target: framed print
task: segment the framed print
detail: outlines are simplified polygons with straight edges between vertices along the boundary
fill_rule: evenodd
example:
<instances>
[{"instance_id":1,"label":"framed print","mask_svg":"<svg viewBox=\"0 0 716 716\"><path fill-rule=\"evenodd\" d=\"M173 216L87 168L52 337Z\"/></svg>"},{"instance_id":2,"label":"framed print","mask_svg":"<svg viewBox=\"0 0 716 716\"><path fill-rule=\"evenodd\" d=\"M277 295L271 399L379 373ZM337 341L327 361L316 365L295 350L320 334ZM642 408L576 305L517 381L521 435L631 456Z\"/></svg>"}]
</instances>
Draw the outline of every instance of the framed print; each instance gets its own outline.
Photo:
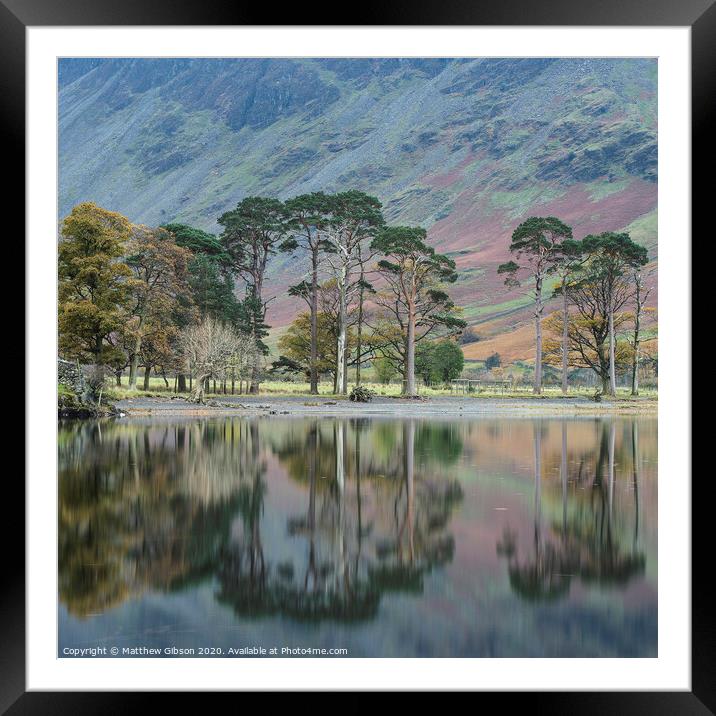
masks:
<instances>
[{"instance_id":1,"label":"framed print","mask_svg":"<svg viewBox=\"0 0 716 716\"><path fill-rule=\"evenodd\" d=\"M68 2L60 8L2 0L6 149L25 182L27 291L26 582L9 594L5 655L9 712L120 708L132 691L306 690L539 692L555 711L602 710L707 713L714 707L712 598L702 567L707 497L691 479L691 235L709 185L692 171L710 161L715 10L708 2L645 8L630 2L596 7L508 2L495 9L366 7L364 25L264 25L260 17L228 18L188 3L139 9Z\"/></svg>"}]
</instances>

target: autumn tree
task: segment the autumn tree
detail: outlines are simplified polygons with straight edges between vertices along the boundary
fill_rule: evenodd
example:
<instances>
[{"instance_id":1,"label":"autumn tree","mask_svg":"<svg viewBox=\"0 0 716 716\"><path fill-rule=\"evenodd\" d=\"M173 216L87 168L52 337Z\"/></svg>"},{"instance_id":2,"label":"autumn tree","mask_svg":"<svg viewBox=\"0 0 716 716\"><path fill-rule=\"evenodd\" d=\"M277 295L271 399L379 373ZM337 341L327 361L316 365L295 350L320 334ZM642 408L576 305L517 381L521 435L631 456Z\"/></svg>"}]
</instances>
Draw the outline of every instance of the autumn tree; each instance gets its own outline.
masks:
<instances>
[{"instance_id":1,"label":"autumn tree","mask_svg":"<svg viewBox=\"0 0 716 716\"><path fill-rule=\"evenodd\" d=\"M377 295L376 301L399 326L399 339L393 343L404 364L403 374L405 379L404 393L411 397L416 395L415 366L415 344L440 328L452 334L459 333L467 324L456 315L455 306L441 286L457 279L454 260L438 253L426 243L426 230L420 227L385 227L372 242L372 249L387 257L378 262L378 270L387 287Z\"/></svg>"},{"instance_id":2,"label":"autumn tree","mask_svg":"<svg viewBox=\"0 0 716 716\"><path fill-rule=\"evenodd\" d=\"M615 321L616 305L620 297L631 290L630 284L633 272L647 263L647 248L633 242L628 233L605 232L597 235L589 235L582 240L583 252L589 257L590 271L599 281L604 291L607 304L609 340L609 385L608 394L616 395L616 346Z\"/></svg>"},{"instance_id":3,"label":"autumn tree","mask_svg":"<svg viewBox=\"0 0 716 716\"><path fill-rule=\"evenodd\" d=\"M123 326L123 310L130 300L128 282L130 271L122 259L131 230L130 222L123 215L108 211L92 203L83 203L74 207L62 223L61 238L58 249L58 307L59 347L63 356L82 361L90 361L99 366L117 359L118 349L109 342L109 337Z\"/></svg>"},{"instance_id":4,"label":"autumn tree","mask_svg":"<svg viewBox=\"0 0 716 716\"><path fill-rule=\"evenodd\" d=\"M512 287L520 285L519 274L525 274L534 281L534 315L536 340L534 382L534 394L540 394L542 387L542 330L541 323L544 309L543 292L544 281L553 272L562 260L562 252L560 246L563 241L572 238L572 229L555 217L530 217L516 228L511 237L510 252L518 259L501 264L498 268L498 274L506 274L505 285Z\"/></svg>"},{"instance_id":5,"label":"autumn tree","mask_svg":"<svg viewBox=\"0 0 716 716\"><path fill-rule=\"evenodd\" d=\"M349 317L348 310L352 290L361 291L363 272L359 271L358 282L355 276L356 270L362 268L366 259L366 251L379 230L383 225L382 206L379 200L362 192L353 190L330 196L330 217L325 235L328 248L326 260L332 271L338 291L339 325L337 368L337 390L344 395L347 391L347 367L348 363L347 342Z\"/></svg>"},{"instance_id":6,"label":"autumn tree","mask_svg":"<svg viewBox=\"0 0 716 716\"><path fill-rule=\"evenodd\" d=\"M575 278L567 284L569 305L575 310L568 315L568 341L569 347L568 364L576 368L586 368L594 371L602 384L602 392L608 393L610 368L609 347L609 315L610 295L607 276L600 271L593 271L589 264L585 264ZM562 311L557 311L545 319L545 328L549 334L544 346L545 358L551 364L559 365L562 361L562 344L564 331ZM614 309L614 325L617 330L627 325L631 318L628 312L623 311L630 298L630 286L622 283L610 299ZM618 366L627 366L629 362L629 347L624 341L617 341L615 348L615 356Z\"/></svg>"},{"instance_id":7,"label":"autumn tree","mask_svg":"<svg viewBox=\"0 0 716 716\"><path fill-rule=\"evenodd\" d=\"M163 322L157 321L151 321L151 327L142 338L138 362L138 366L144 366L144 373L143 390L150 390L150 376L153 368L162 376L166 387L169 387L167 372L180 372L182 365L181 356L178 347L178 343L180 335L180 329L176 322L169 319Z\"/></svg>"},{"instance_id":8,"label":"autumn tree","mask_svg":"<svg viewBox=\"0 0 716 716\"><path fill-rule=\"evenodd\" d=\"M314 364L318 375L329 374L334 378L334 389L337 372L337 348L338 324L336 316L319 310L317 314L317 337L315 358L312 354L312 349L310 333L311 315L307 312L300 313L294 320L278 341L278 348L280 352L280 357L288 359L283 365L297 364L306 375L310 375L311 368ZM349 352L355 345L355 333L349 329L347 345Z\"/></svg>"},{"instance_id":9,"label":"autumn tree","mask_svg":"<svg viewBox=\"0 0 716 716\"><path fill-rule=\"evenodd\" d=\"M190 251L177 245L172 234L165 229L135 226L129 248L129 254L126 261L132 272L130 283L132 299L126 331L134 338L131 354L129 381L130 390L136 388L137 374L141 360L143 340L150 337L156 345L171 339L167 332L177 318L177 308L181 300L188 301L189 291L187 265L191 257ZM145 362L145 385L148 385L148 374L153 366Z\"/></svg>"},{"instance_id":10,"label":"autumn tree","mask_svg":"<svg viewBox=\"0 0 716 716\"><path fill-rule=\"evenodd\" d=\"M257 349L257 355L267 355L268 349L263 339L268 335L268 327L265 322L267 306L272 298L263 296L264 282L269 260L279 249L289 230L287 209L278 199L259 197L248 197L237 204L236 208L221 215L217 221L223 226L221 244L229 255L232 269L245 282L244 314L248 323L247 332L252 336ZM250 392L258 392L260 380L260 369L258 361L252 373Z\"/></svg>"}]
</instances>

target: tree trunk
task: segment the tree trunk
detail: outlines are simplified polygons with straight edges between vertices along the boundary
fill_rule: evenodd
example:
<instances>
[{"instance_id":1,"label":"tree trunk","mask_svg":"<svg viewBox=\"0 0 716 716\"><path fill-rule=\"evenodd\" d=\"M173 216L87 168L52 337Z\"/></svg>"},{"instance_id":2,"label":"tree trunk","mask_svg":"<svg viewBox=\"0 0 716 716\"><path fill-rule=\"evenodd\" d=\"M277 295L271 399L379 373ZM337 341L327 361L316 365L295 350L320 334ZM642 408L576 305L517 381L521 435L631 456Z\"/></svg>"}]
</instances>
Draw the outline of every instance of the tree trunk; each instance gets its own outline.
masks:
<instances>
[{"instance_id":1,"label":"tree trunk","mask_svg":"<svg viewBox=\"0 0 716 716\"><path fill-rule=\"evenodd\" d=\"M632 386L631 393L634 397L639 395L639 363L638 344L638 340L635 343L635 348L634 361L632 371Z\"/></svg>"},{"instance_id":2,"label":"tree trunk","mask_svg":"<svg viewBox=\"0 0 716 716\"><path fill-rule=\"evenodd\" d=\"M94 357L94 362L96 366L101 366L101 357L103 341L103 337L100 335L96 335L94 348L92 352Z\"/></svg>"},{"instance_id":3,"label":"tree trunk","mask_svg":"<svg viewBox=\"0 0 716 716\"><path fill-rule=\"evenodd\" d=\"M411 302L408 307L407 345L406 346L406 374L405 395L412 398L416 395L415 372L415 309Z\"/></svg>"},{"instance_id":4,"label":"tree trunk","mask_svg":"<svg viewBox=\"0 0 716 716\"><path fill-rule=\"evenodd\" d=\"M403 355L402 360L401 383L401 394L405 394L406 390L407 382L407 375L408 371L407 364L407 338L404 347Z\"/></svg>"},{"instance_id":5,"label":"tree trunk","mask_svg":"<svg viewBox=\"0 0 716 716\"><path fill-rule=\"evenodd\" d=\"M614 313L612 308L610 305L609 314L609 393L611 395L615 397L616 393L615 354L615 342L614 319Z\"/></svg>"},{"instance_id":6,"label":"tree trunk","mask_svg":"<svg viewBox=\"0 0 716 716\"><path fill-rule=\"evenodd\" d=\"M562 282L563 305L563 325L562 348L562 391L565 396L568 392L568 361L569 339L569 327L568 323L569 319L567 295L565 281Z\"/></svg>"},{"instance_id":7,"label":"tree trunk","mask_svg":"<svg viewBox=\"0 0 716 716\"><path fill-rule=\"evenodd\" d=\"M182 393L187 391L186 375L182 373L178 375L178 393Z\"/></svg>"},{"instance_id":8,"label":"tree trunk","mask_svg":"<svg viewBox=\"0 0 716 716\"><path fill-rule=\"evenodd\" d=\"M129 390L135 390L137 386L137 380L141 346L141 337L138 335L135 340L134 349L132 356L130 365L129 384Z\"/></svg>"},{"instance_id":9,"label":"tree trunk","mask_svg":"<svg viewBox=\"0 0 716 716\"><path fill-rule=\"evenodd\" d=\"M346 368L347 315L346 276L346 267L342 266L338 281L339 295L339 328L337 350L337 391L345 395L347 391Z\"/></svg>"},{"instance_id":10,"label":"tree trunk","mask_svg":"<svg viewBox=\"0 0 716 716\"><path fill-rule=\"evenodd\" d=\"M347 394L348 380L348 369L349 351L347 347L347 333L346 335L346 348L344 352L344 356L343 375L343 383L341 389L342 394Z\"/></svg>"},{"instance_id":11,"label":"tree trunk","mask_svg":"<svg viewBox=\"0 0 716 716\"><path fill-rule=\"evenodd\" d=\"M363 302L364 300L364 289L363 287L364 273L361 267L361 281L359 295L358 317L357 324L357 339L356 374L356 385L360 385L361 381L361 363L362 341Z\"/></svg>"},{"instance_id":12,"label":"tree trunk","mask_svg":"<svg viewBox=\"0 0 716 716\"><path fill-rule=\"evenodd\" d=\"M312 273L310 319L311 323L310 368L310 394L318 395L317 345L318 335L318 248L314 247L312 254Z\"/></svg>"},{"instance_id":13,"label":"tree trunk","mask_svg":"<svg viewBox=\"0 0 716 716\"><path fill-rule=\"evenodd\" d=\"M195 384L195 388L192 397L193 402L202 403L204 402L205 383L208 382L208 376L202 375L198 375Z\"/></svg>"},{"instance_id":14,"label":"tree trunk","mask_svg":"<svg viewBox=\"0 0 716 716\"><path fill-rule=\"evenodd\" d=\"M115 372L116 384L117 387L121 387L121 384L122 370L118 370Z\"/></svg>"},{"instance_id":15,"label":"tree trunk","mask_svg":"<svg viewBox=\"0 0 716 716\"><path fill-rule=\"evenodd\" d=\"M145 368L143 387L144 391L149 391L150 385L150 380L151 366L148 364Z\"/></svg>"},{"instance_id":16,"label":"tree trunk","mask_svg":"<svg viewBox=\"0 0 716 716\"><path fill-rule=\"evenodd\" d=\"M534 380L533 390L534 394L540 394L542 387L542 333L541 318L543 310L542 297L542 276L536 276L535 293L535 322L536 346Z\"/></svg>"},{"instance_id":17,"label":"tree trunk","mask_svg":"<svg viewBox=\"0 0 716 716\"><path fill-rule=\"evenodd\" d=\"M638 273L636 277L635 288L636 292L635 296L636 302L634 338L634 343L633 347L634 351L632 367L631 394L635 396L639 395L639 378L638 374L639 368L640 323L641 313L642 308L641 303L641 277Z\"/></svg>"},{"instance_id":18,"label":"tree trunk","mask_svg":"<svg viewBox=\"0 0 716 716\"><path fill-rule=\"evenodd\" d=\"M257 394L259 391L260 381L259 370L258 365L255 364L252 368L250 386L248 392L252 394Z\"/></svg>"}]
</instances>

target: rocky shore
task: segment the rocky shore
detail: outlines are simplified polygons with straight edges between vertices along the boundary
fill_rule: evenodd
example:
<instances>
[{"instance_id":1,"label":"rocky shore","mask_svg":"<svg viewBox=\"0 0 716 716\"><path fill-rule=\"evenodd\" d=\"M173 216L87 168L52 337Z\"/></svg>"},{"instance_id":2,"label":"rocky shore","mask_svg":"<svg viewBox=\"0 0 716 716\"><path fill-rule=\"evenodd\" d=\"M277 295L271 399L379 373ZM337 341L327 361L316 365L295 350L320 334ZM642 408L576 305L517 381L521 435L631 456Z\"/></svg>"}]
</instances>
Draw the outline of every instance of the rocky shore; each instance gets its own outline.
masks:
<instances>
[{"instance_id":1,"label":"rocky shore","mask_svg":"<svg viewBox=\"0 0 716 716\"><path fill-rule=\"evenodd\" d=\"M339 417L418 417L453 418L498 415L539 416L605 416L613 414L657 414L657 400L639 399L595 402L584 397L564 398L505 398L433 397L422 399L410 399L377 397L368 403L355 403L329 396L222 396L201 405L179 398L139 397L117 401L115 408L129 416L182 416L189 417L210 416L269 415Z\"/></svg>"}]
</instances>

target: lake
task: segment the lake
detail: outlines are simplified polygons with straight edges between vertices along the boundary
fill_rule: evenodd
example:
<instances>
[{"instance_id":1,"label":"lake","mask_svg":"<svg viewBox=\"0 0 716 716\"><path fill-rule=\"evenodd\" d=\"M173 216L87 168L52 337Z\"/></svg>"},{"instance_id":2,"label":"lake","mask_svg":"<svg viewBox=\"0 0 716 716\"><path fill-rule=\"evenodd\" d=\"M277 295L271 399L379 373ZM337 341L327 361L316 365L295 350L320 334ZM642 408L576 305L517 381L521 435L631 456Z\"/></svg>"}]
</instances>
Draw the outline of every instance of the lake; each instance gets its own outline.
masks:
<instances>
[{"instance_id":1,"label":"lake","mask_svg":"<svg viewBox=\"0 0 716 716\"><path fill-rule=\"evenodd\" d=\"M268 416L243 418L140 418L60 423L58 494L59 657L81 655L81 649L102 648L101 655L197 656L309 655L338 653L352 657L655 657L657 653L657 418L478 418L474 419L316 418Z\"/></svg>"}]
</instances>

